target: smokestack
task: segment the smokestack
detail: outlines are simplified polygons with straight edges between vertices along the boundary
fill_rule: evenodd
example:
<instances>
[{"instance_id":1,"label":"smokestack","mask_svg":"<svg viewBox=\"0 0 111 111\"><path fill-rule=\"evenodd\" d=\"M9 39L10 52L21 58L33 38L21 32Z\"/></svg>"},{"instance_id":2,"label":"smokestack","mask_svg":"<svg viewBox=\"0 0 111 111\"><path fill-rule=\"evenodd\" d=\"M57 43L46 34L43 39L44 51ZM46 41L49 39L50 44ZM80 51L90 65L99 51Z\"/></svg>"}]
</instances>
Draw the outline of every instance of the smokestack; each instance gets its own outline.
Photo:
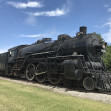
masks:
<instances>
[{"instance_id":1,"label":"smokestack","mask_svg":"<svg viewBox=\"0 0 111 111\"><path fill-rule=\"evenodd\" d=\"M80 27L80 32L83 32L83 35L86 35L87 33L87 27L83 26Z\"/></svg>"}]
</instances>

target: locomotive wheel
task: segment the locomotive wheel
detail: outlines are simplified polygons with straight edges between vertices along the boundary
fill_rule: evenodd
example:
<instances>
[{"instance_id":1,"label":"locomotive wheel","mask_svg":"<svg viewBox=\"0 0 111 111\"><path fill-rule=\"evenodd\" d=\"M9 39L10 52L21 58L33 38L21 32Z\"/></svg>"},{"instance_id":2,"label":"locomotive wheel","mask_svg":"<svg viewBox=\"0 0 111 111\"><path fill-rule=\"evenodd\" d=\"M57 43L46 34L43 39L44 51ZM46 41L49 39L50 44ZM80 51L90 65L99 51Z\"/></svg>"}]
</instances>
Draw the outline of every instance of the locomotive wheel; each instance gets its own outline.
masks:
<instances>
[{"instance_id":1,"label":"locomotive wheel","mask_svg":"<svg viewBox=\"0 0 111 111\"><path fill-rule=\"evenodd\" d=\"M29 64L26 69L26 76L27 80L32 81L34 79L35 75L35 66L33 64Z\"/></svg>"},{"instance_id":2,"label":"locomotive wheel","mask_svg":"<svg viewBox=\"0 0 111 111\"><path fill-rule=\"evenodd\" d=\"M59 84L61 80L61 76L58 74L49 74L48 78L50 83L54 85Z\"/></svg>"},{"instance_id":3,"label":"locomotive wheel","mask_svg":"<svg viewBox=\"0 0 111 111\"><path fill-rule=\"evenodd\" d=\"M92 78L88 77L86 77L83 81L83 86L86 90L91 91L95 89L95 82Z\"/></svg>"},{"instance_id":4,"label":"locomotive wheel","mask_svg":"<svg viewBox=\"0 0 111 111\"><path fill-rule=\"evenodd\" d=\"M39 82L41 83L45 81L46 79L46 73L40 74L42 72L46 72L45 69L46 71L46 67L44 65L40 64L39 63L36 67L36 75L35 79ZM37 76L37 74L38 74L38 75Z\"/></svg>"}]
</instances>

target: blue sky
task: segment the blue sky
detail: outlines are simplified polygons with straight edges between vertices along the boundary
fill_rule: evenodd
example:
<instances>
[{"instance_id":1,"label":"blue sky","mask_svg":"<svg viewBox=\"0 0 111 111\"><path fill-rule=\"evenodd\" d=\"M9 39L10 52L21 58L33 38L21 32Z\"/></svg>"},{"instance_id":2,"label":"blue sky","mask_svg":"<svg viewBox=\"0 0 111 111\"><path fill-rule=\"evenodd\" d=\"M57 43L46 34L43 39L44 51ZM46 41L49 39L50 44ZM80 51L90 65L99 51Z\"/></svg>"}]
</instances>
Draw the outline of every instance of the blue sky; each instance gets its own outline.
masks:
<instances>
[{"instance_id":1,"label":"blue sky","mask_svg":"<svg viewBox=\"0 0 111 111\"><path fill-rule=\"evenodd\" d=\"M0 0L0 41L1 39L0 46L0 52L3 52L9 50L7 49L17 45L26 44L30 44L36 42L36 40L40 39L44 37L50 37L54 40L56 39L59 34L61 34L65 33L70 35L73 36L79 31L79 27L82 26L87 26L88 28L88 33L96 32L102 35L103 38L110 44L111 44L111 0Z\"/></svg>"}]
</instances>

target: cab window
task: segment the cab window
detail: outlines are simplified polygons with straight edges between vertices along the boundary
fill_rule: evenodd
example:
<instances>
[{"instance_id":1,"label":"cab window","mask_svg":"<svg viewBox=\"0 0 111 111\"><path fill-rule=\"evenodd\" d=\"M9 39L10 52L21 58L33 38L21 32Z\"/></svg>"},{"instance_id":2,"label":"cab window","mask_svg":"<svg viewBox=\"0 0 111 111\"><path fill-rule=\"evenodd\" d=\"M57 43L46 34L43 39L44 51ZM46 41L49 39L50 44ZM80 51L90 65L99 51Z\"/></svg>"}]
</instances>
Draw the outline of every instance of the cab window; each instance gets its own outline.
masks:
<instances>
[{"instance_id":1,"label":"cab window","mask_svg":"<svg viewBox=\"0 0 111 111\"><path fill-rule=\"evenodd\" d=\"M14 51L9 51L9 57L14 57Z\"/></svg>"}]
</instances>

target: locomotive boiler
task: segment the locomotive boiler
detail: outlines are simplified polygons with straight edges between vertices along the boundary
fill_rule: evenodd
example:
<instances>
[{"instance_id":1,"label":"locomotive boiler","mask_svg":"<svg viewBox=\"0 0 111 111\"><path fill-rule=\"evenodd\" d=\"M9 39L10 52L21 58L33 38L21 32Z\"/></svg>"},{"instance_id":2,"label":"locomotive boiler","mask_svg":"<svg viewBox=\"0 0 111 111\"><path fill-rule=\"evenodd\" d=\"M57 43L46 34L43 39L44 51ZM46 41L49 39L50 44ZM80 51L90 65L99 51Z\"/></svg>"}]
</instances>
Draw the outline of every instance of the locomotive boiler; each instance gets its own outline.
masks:
<instances>
[{"instance_id":1,"label":"locomotive boiler","mask_svg":"<svg viewBox=\"0 0 111 111\"><path fill-rule=\"evenodd\" d=\"M87 34L87 27L80 27L80 32L76 33L76 37L71 37L67 34L63 34L59 35L56 41L51 41L51 38L45 38L41 40L39 40L35 43L30 45L22 45L9 49L7 53L6 52L7 56L5 56L7 62L2 63L2 54L0 55L0 59L1 67L3 64L7 64L5 68L0 67L3 74L3 70L4 71L6 75L14 76L19 77L24 77L30 81L34 79L35 79L39 82L50 81L51 85L52 84L64 83L67 86L79 85L84 87L87 90L93 90L95 89L103 91L111 91L111 75L107 70L101 58L102 54L106 51L105 50L106 43L102 41L101 40L96 33L93 33Z\"/></svg>"}]
</instances>

